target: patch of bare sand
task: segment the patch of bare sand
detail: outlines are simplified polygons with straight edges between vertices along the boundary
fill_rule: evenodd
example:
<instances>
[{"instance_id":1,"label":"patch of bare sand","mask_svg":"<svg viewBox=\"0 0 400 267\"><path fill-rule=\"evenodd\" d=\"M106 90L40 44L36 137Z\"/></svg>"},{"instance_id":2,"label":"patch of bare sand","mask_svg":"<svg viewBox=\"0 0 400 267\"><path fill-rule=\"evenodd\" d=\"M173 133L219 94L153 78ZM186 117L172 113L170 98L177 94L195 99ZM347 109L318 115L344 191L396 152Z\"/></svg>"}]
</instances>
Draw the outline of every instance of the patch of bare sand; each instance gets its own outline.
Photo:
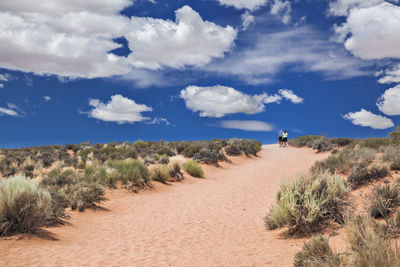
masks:
<instances>
[{"instance_id":1,"label":"patch of bare sand","mask_svg":"<svg viewBox=\"0 0 400 267\"><path fill-rule=\"evenodd\" d=\"M317 154L309 149L280 148L275 145L263 146L258 158L235 157L233 165L224 163L220 168L204 166L206 179L187 178L183 184L163 185L157 184L154 192L146 192L135 194L120 190L111 191L108 195L110 200L104 203L104 209L90 210L80 213L73 213L69 225L47 228L40 234L18 240L14 239L0 241L0 265L5 266L291 266L294 254L301 249L304 239L285 239L279 234L283 231L266 231L263 222L268 207L275 202L275 197L282 177L292 178L296 173L306 171L315 161L326 158L328 154Z\"/></svg>"}]
</instances>

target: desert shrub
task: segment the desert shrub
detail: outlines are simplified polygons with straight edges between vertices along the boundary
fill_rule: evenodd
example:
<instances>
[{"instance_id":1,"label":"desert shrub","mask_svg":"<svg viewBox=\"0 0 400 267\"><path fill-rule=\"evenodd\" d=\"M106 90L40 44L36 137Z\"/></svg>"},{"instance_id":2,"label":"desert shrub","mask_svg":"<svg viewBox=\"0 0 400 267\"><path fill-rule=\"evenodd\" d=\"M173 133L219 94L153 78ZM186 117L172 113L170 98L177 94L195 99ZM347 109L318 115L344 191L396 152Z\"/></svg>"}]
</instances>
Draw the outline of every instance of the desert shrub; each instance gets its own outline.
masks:
<instances>
[{"instance_id":1,"label":"desert shrub","mask_svg":"<svg viewBox=\"0 0 400 267\"><path fill-rule=\"evenodd\" d=\"M240 146L240 150L247 156L254 155L252 156L257 156L257 153L261 150L262 146L261 142L254 140L243 139L239 141Z\"/></svg>"},{"instance_id":2,"label":"desert shrub","mask_svg":"<svg viewBox=\"0 0 400 267\"><path fill-rule=\"evenodd\" d=\"M187 162L183 165L186 172L190 174L191 176L200 178L204 177L204 172L202 168L198 163L197 161L192 160Z\"/></svg>"},{"instance_id":3,"label":"desert shrub","mask_svg":"<svg viewBox=\"0 0 400 267\"><path fill-rule=\"evenodd\" d=\"M176 162L174 162L171 167L170 170L170 177L176 180L177 181L183 181L184 177L182 171L181 172L182 167L180 163Z\"/></svg>"},{"instance_id":4,"label":"desert shrub","mask_svg":"<svg viewBox=\"0 0 400 267\"><path fill-rule=\"evenodd\" d=\"M312 147L312 148L317 150L319 152L323 152L330 151L332 149L332 145L325 137L321 137L319 138L314 140Z\"/></svg>"},{"instance_id":5,"label":"desert shrub","mask_svg":"<svg viewBox=\"0 0 400 267\"><path fill-rule=\"evenodd\" d=\"M374 165L369 168L362 166L358 166L354 167L351 173L348 178L348 182L352 185L353 188L357 188L357 187L368 183L374 180L379 179L385 177L389 175L389 171L387 167L383 165Z\"/></svg>"},{"instance_id":6,"label":"desert shrub","mask_svg":"<svg viewBox=\"0 0 400 267\"><path fill-rule=\"evenodd\" d=\"M59 187L70 184L74 183L76 178L76 174L72 169L62 170L58 169L54 169L45 176L41 181L41 185L45 187L50 186L59 186Z\"/></svg>"},{"instance_id":7,"label":"desert shrub","mask_svg":"<svg viewBox=\"0 0 400 267\"><path fill-rule=\"evenodd\" d=\"M72 209L79 208L79 211L84 211L85 208L94 206L96 204L106 200L105 195L105 191L100 185L96 183L92 183L80 182L67 187L66 192L70 200L70 204Z\"/></svg>"},{"instance_id":8,"label":"desert shrub","mask_svg":"<svg viewBox=\"0 0 400 267\"><path fill-rule=\"evenodd\" d=\"M374 267L386 266L391 267L400 266L400 255L397 246L393 245L389 239L387 227L379 224L371 217L363 216L358 216L353 220L348 222L346 226L347 238L347 248L345 253L335 255L330 248L326 238L318 237L305 244L302 251L296 255L294 262L295 266L348 267L365 267L369 266Z\"/></svg>"},{"instance_id":9,"label":"desert shrub","mask_svg":"<svg viewBox=\"0 0 400 267\"><path fill-rule=\"evenodd\" d=\"M352 168L365 167L374 160L377 151L373 149L369 148L361 148L358 146L353 147L346 147L339 152L335 154L330 156L326 159L322 161L318 161L312 166L311 171L314 173L327 170L331 173L339 172L344 173Z\"/></svg>"},{"instance_id":10,"label":"desert shrub","mask_svg":"<svg viewBox=\"0 0 400 267\"><path fill-rule=\"evenodd\" d=\"M84 177L84 179L88 182L97 182L103 184L107 184L107 179L108 173L107 175L106 169L98 166L90 166L85 168Z\"/></svg>"},{"instance_id":11,"label":"desert shrub","mask_svg":"<svg viewBox=\"0 0 400 267\"><path fill-rule=\"evenodd\" d=\"M231 144L225 147L225 151L227 155L234 156L238 156L242 154L242 152L239 144L235 143L234 143L232 144Z\"/></svg>"},{"instance_id":12,"label":"desert shrub","mask_svg":"<svg viewBox=\"0 0 400 267\"><path fill-rule=\"evenodd\" d=\"M143 186L148 184L149 180L149 172L146 166L141 162L137 160L131 159L126 160L112 161L108 163L108 166L116 170L116 174L115 179L120 181L124 184L129 184L132 186Z\"/></svg>"},{"instance_id":13,"label":"desert shrub","mask_svg":"<svg viewBox=\"0 0 400 267\"><path fill-rule=\"evenodd\" d=\"M387 235L387 229L383 226L377 223L370 217L365 217L357 216L354 220L348 223L347 230L348 249L341 260L343 262L342 266L353 266L357 267L368 266L387 266L389 267L400 266L400 255L398 249L392 245Z\"/></svg>"},{"instance_id":14,"label":"desert shrub","mask_svg":"<svg viewBox=\"0 0 400 267\"><path fill-rule=\"evenodd\" d=\"M395 206L396 207L400 204L400 193L398 185L390 186L392 185L385 185L383 186L379 185L375 185L372 189L370 194L368 198L370 201L369 206L369 210L372 217L382 217L387 218Z\"/></svg>"},{"instance_id":15,"label":"desert shrub","mask_svg":"<svg viewBox=\"0 0 400 267\"><path fill-rule=\"evenodd\" d=\"M305 135L307 136L301 136L294 139L289 139L288 141L289 145L296 147L300 147L307 146L311 147L315 140L319 139L323 136L309 135Z\"/></svg>"},{"instance_id":16,"label":"desert shrub","mask_svg":"<svg viewBox=\"0 0 400 267\"><path fill-rule=\"evenodd\" d=\"M357 141L356 139L346 138L329 138L330 143L331 143L337 146L342 147L352 144L356 143Z\"/></svg>"},{"instance_id":17,"label":"desert shrub","mask_svg":"<svg viewBox=\"0 0 400 267\"><path fill-rule=\"evenodd\" d=\"M203 144L199 142L193 142L188 145L188 146L184 148L183 152L182 152L185 157L187 157L191 158L197 153L204 147L204 144Z\"/></svg>"},{"instance_id":18,"label":"desert shrub","mask_svg":"<svg viewBox=\"0 0 400 267\"><path fill-rule=\"evenodd\" d=\"M66 218L68 217L65 212L65 210L69 205L70 207L70 202L71 202L68 195L64 192L64 190L57 186L51 185L52 186L48 186L44 189L46 190L50 193L51 199L51 215L49 219L50 222L61 222L62 218Z\"/></svg>"},{"instance_id":19,"label":"desert shrub","mask_svg":"<svg viewBox=\"0 0 400 267\"><path fill-rule=\"evenodd\" d=\"M163 183L167 182L170 177L170 170L168 166L163 164L155 166L151 169L150 170L150 179L153 180L158 181Z\"/></svg>"},{"instance_id":20,"label":"desert shrub","mask_svg":"<svg viewBox=\"0 0 400 267\"><path fill-rule=\"evenodd\" d=\"M379 147L383 146L387 146L391 144L391 140L387 138L368 138L361 140L359 143L360 147L365 147L375 149L379 149Z\"/></svg>"},{"instance_id":21,"label":"desert shrub","mask_svg":"<svg viewBox=\"0 0 400 267\"><path fill-rule=\"evenodd\" d=\"M35 231L38 227L42 226L51 215L51 198L49 193L32 182L28 181L25 177L17 176L0 182L0 235L8 235L14 233L26 233Z\"/></svg>"},{"instance_id":22,"label":"desert shrub","mask_svg":"<svg viewBox=\"0 0 400 267\"><path fill-rule=\"evenodd\" d=\"M195 160L198 162L203 162L209 164L213 164L218 165L218 161L227 161L229 162L228 158L221 152L218 150L213 150L206 148L202 148L198 153L194 154L193 159L194 160Z\"/></svg>"},{"instance_id":23,"label":"desert shrub","mask_svg":"<svg viewBox=\"0 0 400 267\"><path fill-rule=\"evenodd\" d=\"M389 163L392 170L400 170L400 146L388 146L383 149L382 160Z\"/></svg>"},{"instance_id":24,"label":"desert shrub","mask_svg":"<svg viewBox=\"0 0 400 267\"><path fill-rule=\"evenodd\" d=\"M312 237L310 241L304 243L302 250L295 255L294 260L294 267L319 267L329 262L332 262L335 257L336 257L329 245L329 240L321 235L317 235L319 236Z\"/></svg>"},{"instance_id":25,"label":"desert shrub","mask_svg":"<svg viewBox=\"0 0 400 267\"><path fill-rule=\"evenodd\" d=\"M300 175L292 182L283 182L277 194L277 204L272 208L271 213L266 216L271 216L274 223L279 227L289 226L289 234L297 233L302 234L316 231L320 229L323 223L330 219L339 223L343 223L345 200L348 190L342 178L336 175L332 175L327 172L322 172L324 173Z\"/></svg>"}]
</instances>

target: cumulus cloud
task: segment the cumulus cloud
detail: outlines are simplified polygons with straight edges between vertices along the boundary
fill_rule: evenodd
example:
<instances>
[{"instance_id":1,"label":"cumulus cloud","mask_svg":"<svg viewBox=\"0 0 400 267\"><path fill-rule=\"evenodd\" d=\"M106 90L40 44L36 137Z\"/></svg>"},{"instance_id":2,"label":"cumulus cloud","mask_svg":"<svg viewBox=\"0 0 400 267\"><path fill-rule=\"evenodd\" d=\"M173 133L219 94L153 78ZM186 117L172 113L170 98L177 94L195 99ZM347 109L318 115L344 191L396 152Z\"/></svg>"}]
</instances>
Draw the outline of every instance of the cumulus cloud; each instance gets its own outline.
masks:
<instances>
[{"instance_id":1,"label":"cumulus cloud","mask_svg":"<svg viewBox=\"0 0 400 267\"><path fill-rule=\"evenodd\" d=\"M384 0L337 0L332 2L331 2L329 6L329 13L330 15L341 16L347 16L352 8L361 8L373 6L385 2Z\"/></svg>"},{"instance_id":2,"label":"cumulus cloud","mask_svg":"<svg viewBox=\"0 0 400 267\"><path fill-rule=\"evenodd\" d=\"M51 99L51 97L49 96L44 96L44 100L46 101L50 101Z\"/></svg>"},{"instance_id":3,"label":"cumulus cloud","mask_svg":"<svg viewBox=\"0 0 400 267\"><path fill-rule=\"evenodd\" d=\"M291 5L290 1L274 0L273 0L271 6L271 8L270 13L273 15L277 15L281 16L282 23L287 24L290 22L291 18Z\"/></svg>"},{"instance_id":4,"label":"cumulus cloud","mask_svg":"<svg viewBox=\"0 0 400 267\"><path fill-rule=\"evenodd\" d=\"M391 69L383 71L384 75L384 76L379 79L378 82L382 84L391 83L400 83L400 64L398 64L398 65ZM381 73L377 73L380 74L382 74Z\"/></svg>"},{"instance_id":5,"label":"cumulus cloud","mask_svg":"<svg viewBox=\"0 0 400 267\"><path fill-rule=\"evenodd\" d=\"M285 71L290 70L312 72L319 72L328 79L344 79L369 74L362 69L369 64L359 59L353 57L340 45L334 42L329 41L328 35L324 39L324 34L311 28L306 26L302 26L294 29L259 35L254 40L253 45L233 52L225 58L214 62L206 66L205 71L238 77L248 83L253 85L271 83L274 79L274 75L285 67Z\"/></svg>"},{"instance_id":6,"label":"cumulus cloud","mask_svg":"<svg viewBox=\"0 0 400 267\"><path fill-rule=\"evenodd\" d=\"M216 85L207 87L189 86L180 92L180 96L185 102L188 109L194 112L199 112L200 117L212 117L219 118L231 114L239 113L250 114L255 114L264 111L266 104L273 103L279 103L283 97L293 102L300 103L301 98L297 96L291 91L286 89L278 91L280 94L269 95L265 93L257 95L250 95L227 86Z\"/></svg>"},{"instance_id":7,"label":"cumulus cloud","mask_svg":"<svg viewBox=\"0 0 400 267\"><path fill-rule=\"evenodd\" d=\"M240 120L226 120L228 121L224 121L220 122L219 126L223 128L236 129L248 131L265 131L265 132L273 130L273 126L271 124L264 122L260 121L248 120L250 121Z\"/></svg>"},{"instance_id":8,"label":"cumulus cloud","mask_svg":"<svg viewBox=\"0 0 400 267\"><path fill-rule=\"evenodd\" d=\"M279 92L282 96L283 97L295 104L298 104L303 102L303 98L300 97L293 93L293 91L286 89L280 89Z\"/></svg>"},{"instance_id":9,"label":"cumulus cloud","mask_svg":"<svg viewBox=\"0 0 400 267\"><path fill-rule=\"evenodd\" d=\"M138 77L133 74L137 68L158 69L164 67L181 68L187 65L198 66L206 64L213 58L221 57L230 49L237 34L236 30L229 26L222 27L202 19L199 14L188 6L184 6L176 11L176 21L138 17L128 18L118 13L125 7L131 4L131 0L103 0L95 1L43 0L38 3L26 0L8 1L0 1L0 68L17 70L39 74L53 74L64 77L79 78L109 77L116 75L133 75L133 79ZM120 36L125 36L129 43L129 47L133 52L128 57L118 56L109 52L122 46L112 40Z\"/></svg>"},{"instance_id":10,"label":"cumulus cloud","mask_svg":"<svg viewBox=\"0 0 400 267\"><path fill-rule=\"evenodd\" d=\"M218 0L221 5L230 6L232 6L236 8L237 9L242 9L255 10L267 4L268 0Z\"/></svg>"},{"instance_id":11,"label":"cumulus cloud","mask_svg":"<svg viewBox=\"0 0 400 267\"><path fill-rule=\"evenodd\" d=\"M219 118L231 114L238 113L253 114L261 112L264 110L264 101L268 98L267 94L254 95L252 96L236 90L233 88L219 85L207 87L189 86L180 92L180 97L186 101L186 107L194 112L200 112L200 117L214 117Z\"/></svg>"},{"instance_id":12,"label":"cumulus cloud","mask_svg":"<svg viewBox=\"0 0 400 267\"><path fill-rule=\"evenodd\" d=\"M335 27L335 31L338 36L339 41L343 41L345 48L355 55L363 59L400 58L400 51L399 47L400 39L400 7L386 2L381 4L363 8L352 8L346 21L344 24Z\"/></svg>"},{"instance_id":13,"label":"cumulus cloud","mask_svg":"<svg viewBox=\"0 0 400 267\"><path fill-rule=\"evenodd\" d=\"M89 112L89 116L103 121L116 122L120 124L138 122L150 120L150 118L142 116L142 113L152 111L152 108L147 106L143 104L137 104L135 101L118 94L112 96L110 101L108 103L104 103L97 99L90 99L88 104L94 108Z\"/></svg>"},{"instance_id":14,"label":"cumulus cloud","mask_svg":"<svg viewBox=\"0 0 400 267\"><path fill-rule=\"evenodd\" d=\"M158 69L164 66L175 68L181 68L186 65L197 66L202 66L210 62L212 58L223 57L224 53L229 50L237 34L236 30L229 26L224 28L208 21L204 21L198 13L188 6L184 6L176 11L176 21L163 20L159 19L138 17L132 18L129 24L129 31L125 36L133 53L128 56L127 61L136 67L152 69Z\"/></svg>"},{"instance_id":15,"label":"cumulus cloud","mask_svg":"<svg viewBox=\"0 0 400 267\"><path fill-rule=\"evenodd\" d=\"M250 12L246 10L241 16L242 22L242 30L247 30L251 24L253 24L255 20L255 18Z\"/></svg>"},{"instance_id":16,"label":"cumulus cloud","mask_svg":"<svg viewBox=\"0 0 400 267\"><path fill-rule=\"evenodd\" d=\"M381 111L387 115L400 115L400 85L398 85L385 91L383 95L378 98L377 105L380 111Z\"/></svg>"},{"instance_id":17,"label":"cumulus cloud","mask_svg":"<svg viewBox=\"0 0 400 267\"><path fill-rule=\"evenodd\" d=\"M371 112L364 109L359 110L361 111L355 112L351 112L343 116L344 118L345 119L350 120L354 125L358 125L366 127L370 127L374 129L385 129L393 127L394 125L393 121L391 119L378 115L371 113Z\"/></svg>"}]
</instances>

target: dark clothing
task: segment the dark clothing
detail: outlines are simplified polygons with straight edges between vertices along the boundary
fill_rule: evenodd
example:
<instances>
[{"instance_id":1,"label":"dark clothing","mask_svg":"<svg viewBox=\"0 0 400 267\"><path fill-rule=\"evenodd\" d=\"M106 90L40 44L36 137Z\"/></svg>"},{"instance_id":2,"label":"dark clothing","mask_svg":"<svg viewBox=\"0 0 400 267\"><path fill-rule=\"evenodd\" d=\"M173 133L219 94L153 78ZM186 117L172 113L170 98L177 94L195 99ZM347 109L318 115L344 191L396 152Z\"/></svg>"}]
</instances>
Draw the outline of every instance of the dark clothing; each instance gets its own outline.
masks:
<instances>
[{"instance_id":1,"label":"dark clothing","mask_svg":"<svg viewBox=\"0 0 400 267\"><path fill-rule=\"evenodd\" d=\"M282 137L282 136L279 136L278 139L281 143L283 138Z\"/></svg>"},{"instance_id":2,"label":"dark clothing","mask_svg":"<svg viewBox=\"0 0 400 267\"><path fill-rule=\"evenodd\" d=\"M286 137L282 138L283 143L284 142L287 142L288 138L287 140L287 137Z\"/></svg>"}]
</instances>

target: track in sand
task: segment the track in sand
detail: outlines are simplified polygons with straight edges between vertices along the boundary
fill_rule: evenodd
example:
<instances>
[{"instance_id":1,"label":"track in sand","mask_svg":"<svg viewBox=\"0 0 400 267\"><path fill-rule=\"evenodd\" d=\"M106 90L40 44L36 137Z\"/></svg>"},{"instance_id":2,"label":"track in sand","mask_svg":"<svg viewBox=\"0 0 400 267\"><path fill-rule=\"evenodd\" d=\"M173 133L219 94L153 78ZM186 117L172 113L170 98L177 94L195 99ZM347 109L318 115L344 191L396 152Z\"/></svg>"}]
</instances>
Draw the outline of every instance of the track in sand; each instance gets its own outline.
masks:
<instances>
[{"instance_id":1,"label":"track in sand","mask_svg":"<svg viewBox=\"0 0 400 267\"><path fill-rule=\"evenodd\" d=\"M302 247L303 240L283 238L280 231L266 231L262 220L270 205L275 202L276 192L283 177L292 178L296 173L305 171L317 160L325 158L329 154L317 154L310 149L280 148L276 145L263 146L258 158L248 159L244 157L233 158L234 164L224 164L219 168L204 165L206 179L189 178L183 184L157 185L156 192L146 192L135 194L120 190L111 191L108 196L111 199L103 204L104 209L89 210L82 213L74 212L68 225L44 229L48 234L34 235L19 240L13 239L0 241L0 266L7 266L291 266L294 254Z\"/></svg>"}]
</instances>

